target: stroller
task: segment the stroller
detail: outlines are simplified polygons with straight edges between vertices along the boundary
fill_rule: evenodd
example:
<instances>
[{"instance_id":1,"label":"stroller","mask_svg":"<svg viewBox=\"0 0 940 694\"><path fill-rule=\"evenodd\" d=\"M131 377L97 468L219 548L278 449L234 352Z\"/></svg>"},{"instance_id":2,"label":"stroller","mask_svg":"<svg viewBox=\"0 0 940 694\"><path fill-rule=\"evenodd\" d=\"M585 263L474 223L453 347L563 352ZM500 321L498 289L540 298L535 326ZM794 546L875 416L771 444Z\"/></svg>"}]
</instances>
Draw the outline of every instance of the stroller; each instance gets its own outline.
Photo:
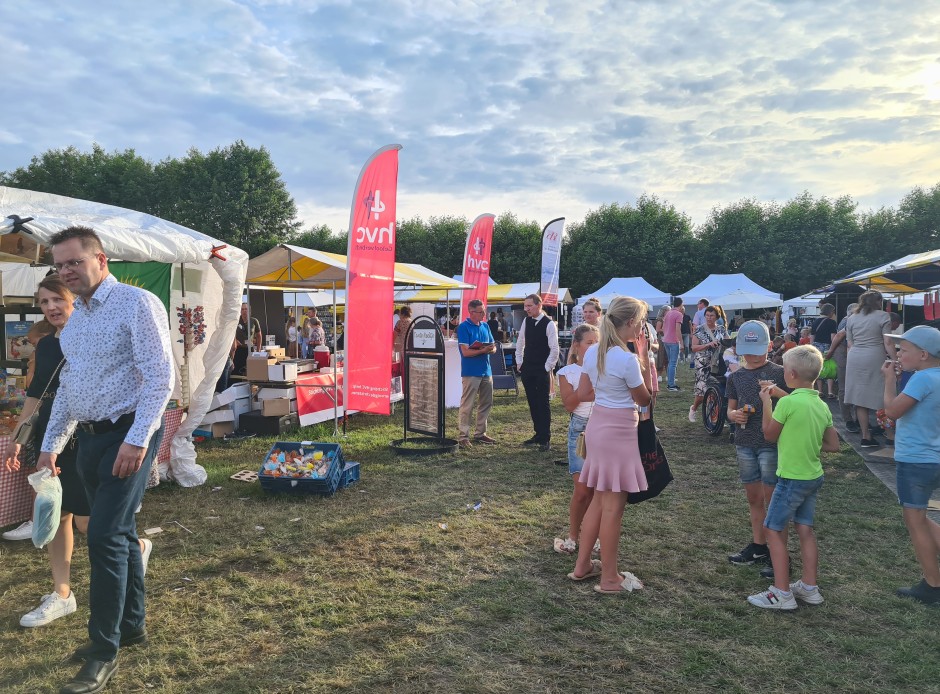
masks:
<instances>
[{"instance_id":1,"label":"stroller","mask_svg":"<svg viewBox=\"0 0 940 694\"><path fill-rule=\"evenodd\" d=\"M727 417L726 377L723 372L717 376L709 373L706 382L706 388L702 407L703 413L702 422L707 432L712 436L720 436L723 432ZM726 338L721 340L721 353L735 344L735 338ZM733 424L731 424L733 437Z\"/></svg>"}]
</instances>

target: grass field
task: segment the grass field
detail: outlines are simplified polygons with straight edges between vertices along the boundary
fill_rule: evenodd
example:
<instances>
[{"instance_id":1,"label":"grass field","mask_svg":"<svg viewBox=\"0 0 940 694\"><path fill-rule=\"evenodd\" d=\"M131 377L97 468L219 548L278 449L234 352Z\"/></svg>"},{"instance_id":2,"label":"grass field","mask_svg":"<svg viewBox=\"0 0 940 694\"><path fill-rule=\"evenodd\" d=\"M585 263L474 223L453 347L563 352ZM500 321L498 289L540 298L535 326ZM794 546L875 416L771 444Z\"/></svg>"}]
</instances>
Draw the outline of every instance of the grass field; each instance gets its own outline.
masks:
<instances>
[{"instance_id":1,"label":"grass field","mask_svg":"<svg viewBox=\"0 0 940 694\"><path fill-rule=\"evenodd\" d=\"M199 460L209 471L209 483L193 490L164 484L147 494L138 527L160 526L147 578L149 646L121 652L121 666L107 691L208 692L435 692L936 691L940 682L940 612L894 596L894 588L919 581L919 572L894 498L849 448L825 458L826 478L817 513L823 606L771 614L746 605L746 596L766 586L755 567L733 567L725 558L749 541L747 510L731 445L685 420L691 397L690 371L681 366L682 393L661 393L657 419L676 480L659 499L626 509L620 553L622 565L643 579L646 589L626 596L602 596L565 578L574 560L551 552L552 538L564 531L571 488L566 469L552 463L564 455L565 414L554 399L555 450L549 456L519 446L532 432L524 399L498 398L491 416L491 432L502 444L441 457L409 459L392 455L387 443L401 435L401 409L393 418L353 417L344 452L362 465L362 481L332 499L268 497L257 485L230 481L232 472L258 466L272 439L200 446ZM63 659L86 639L88 555L80 540L74 557L73 584L80 611L43 628L22 630L17 619L50 589L48 562L29 542L3 543L0 558L0 691L53 692L77 670ZM325 430L313 428L293 438L325 438Z\"/></svg>"}]
</instances>

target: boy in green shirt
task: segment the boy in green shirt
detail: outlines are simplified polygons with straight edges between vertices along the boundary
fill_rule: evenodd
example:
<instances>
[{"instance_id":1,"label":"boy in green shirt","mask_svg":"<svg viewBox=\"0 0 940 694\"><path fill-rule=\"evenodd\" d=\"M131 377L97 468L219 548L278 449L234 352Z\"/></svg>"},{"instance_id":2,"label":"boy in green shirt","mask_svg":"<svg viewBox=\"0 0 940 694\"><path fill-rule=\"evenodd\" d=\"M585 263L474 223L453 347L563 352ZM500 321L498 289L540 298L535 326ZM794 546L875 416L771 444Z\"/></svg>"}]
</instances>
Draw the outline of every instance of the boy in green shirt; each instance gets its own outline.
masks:
<instances>
[{"instance_id":1,"label":"boy in green shirt","mask_svg":"<svg viewBox=\"0 0 940 694\"><path fill-rule=\"evenodd\" d=\"M763 433L768 442L776 441L778 450L778 477L764 523L774 574L774 584L765 591L748 597L748 602L754 606L770 609L792 610L797 608L797 598L808 604L820 604L824 600L817 587L818 550L813 524L817 494L823 482L823 470L820 459L820 451L835 452L839 451L839 437L833 426L831 413L813 386L823 367L823 358L818 349L810 344L790 349L783 357L784 379L792 392L788 395L774 384L764 384L760 394L763 405ZM800 542L803 573L800 581L790 584L787 545L788 525L793 520ZM776 409L772 409L771 397L780 397Z\"/></svg>"}]
</instances>

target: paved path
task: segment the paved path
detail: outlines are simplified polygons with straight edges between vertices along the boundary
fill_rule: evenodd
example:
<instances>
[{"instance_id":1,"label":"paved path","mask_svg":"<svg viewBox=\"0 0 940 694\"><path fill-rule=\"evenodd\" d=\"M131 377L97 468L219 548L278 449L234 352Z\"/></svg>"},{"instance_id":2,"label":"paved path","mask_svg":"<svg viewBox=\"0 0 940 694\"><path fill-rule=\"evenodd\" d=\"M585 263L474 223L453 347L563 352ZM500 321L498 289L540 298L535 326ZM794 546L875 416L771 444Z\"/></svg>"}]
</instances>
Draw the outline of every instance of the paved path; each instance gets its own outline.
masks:
<instances>
[{"instance_id":1,"label":"paved path","mask_svg":"<svg viewBox=\"0 0 940 694\"><path fill-rule=\"evenodd\" d=\"M860 434L848 432L845 428L837 401L827 401L833 414L834 425L843 441L849 444L864 461L869 470L890 489L896 495L896 471L893 455L894 450L892 446L885 445L879 448L861 448L860 444L861 438ZM932 497L932 510L928 510L928 517L940 524L940 489ZM879 441L884 441L884 436L878 436Z\"/></svg>"}]
</instances>

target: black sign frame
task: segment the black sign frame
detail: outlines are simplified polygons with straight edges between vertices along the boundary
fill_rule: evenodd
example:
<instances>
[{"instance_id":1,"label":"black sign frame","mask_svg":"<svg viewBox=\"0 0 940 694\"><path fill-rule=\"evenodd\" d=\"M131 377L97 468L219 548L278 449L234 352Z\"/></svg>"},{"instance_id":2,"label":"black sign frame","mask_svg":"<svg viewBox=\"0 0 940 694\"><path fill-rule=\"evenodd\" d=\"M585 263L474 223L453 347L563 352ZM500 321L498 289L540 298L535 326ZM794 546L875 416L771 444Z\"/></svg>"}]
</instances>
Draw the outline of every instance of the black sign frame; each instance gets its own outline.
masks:
<instances>
[{"instance_id":1,"label":"black sign frame","mask_svg":"<svg viewBox=\"0 0 940 694\"><path fill-rule=\"evenodd\" d=\"M408 432L427 435L440 439L445 439L445 378L446 374L445 363L444 338L436 321L427 316L418 316L411 324L405 339L405 350L403 358L404 428L404 440L407 440ZM430 427L416 428L427 421L428 417L413 417L412 409L429 405L425 400L415 402L414 396L422 384L412 381L412 361L416 361L415 366L423 362L433 362L436 369L437 387L435 397L436 412L431 414L435 423L433 431ZM421 395L427 398L427 389L423 387ZM425 421L418 424L416 419ZM420 371L416 367L415 374Z\"/></svg>"}]
</instances>

